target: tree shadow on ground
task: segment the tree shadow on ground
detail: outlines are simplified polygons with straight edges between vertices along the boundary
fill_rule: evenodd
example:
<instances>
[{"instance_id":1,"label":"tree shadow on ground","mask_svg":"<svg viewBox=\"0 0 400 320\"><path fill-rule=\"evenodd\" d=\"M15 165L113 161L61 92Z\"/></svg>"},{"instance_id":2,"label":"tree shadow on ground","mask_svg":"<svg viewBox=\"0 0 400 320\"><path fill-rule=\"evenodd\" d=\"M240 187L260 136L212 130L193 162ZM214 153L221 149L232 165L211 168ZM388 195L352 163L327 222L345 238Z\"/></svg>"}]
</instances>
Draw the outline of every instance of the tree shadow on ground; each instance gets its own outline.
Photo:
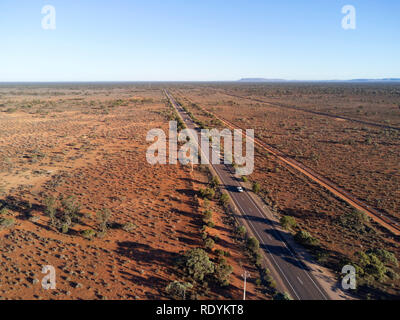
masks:
<instances>
[{"instance_id":1,"label":"tree shadow on ground","mask_svg":"<svg viewBox=\"0 0 400 320\"><path fill-rule=\"evenodd\" d=\"M161 249L155 249L146 244L142 244L130 241L117 242L116 253L134 261L142 265L146 265L151 268L155 266L163 267L163 271L169 274L176 274L177 270L173 267L179 255L178 253L171 252ZM145 275L141 276L123 271L122 273L125 275L126 279L136 284L139 284L147 286L151 288L155 288L161 292L163 292L165 288L170 281L170 279L166 279L161 277L153 276L146 277ZM136 270L140 272L142 270Z\"/></svg>"}]
</instances>

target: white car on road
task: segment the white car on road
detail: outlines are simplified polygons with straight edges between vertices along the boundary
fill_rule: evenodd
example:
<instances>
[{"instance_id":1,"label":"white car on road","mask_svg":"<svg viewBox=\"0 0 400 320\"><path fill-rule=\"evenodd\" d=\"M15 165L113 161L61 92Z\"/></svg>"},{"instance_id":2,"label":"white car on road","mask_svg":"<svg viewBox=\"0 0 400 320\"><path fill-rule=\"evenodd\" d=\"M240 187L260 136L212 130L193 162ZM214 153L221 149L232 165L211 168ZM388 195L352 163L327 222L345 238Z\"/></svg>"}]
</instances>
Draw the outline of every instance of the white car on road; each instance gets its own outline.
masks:
<instances>
[{"instance_id":1,"label":"white car on road","mask_svg":"<svg viewBox=\"0 0 400 320\"><path fill-rule=\"evenodd\" d=\"M240 186L238 186L237 189L237 191L241 193L244 192L243 188Z\"/></svg>"}]
</instances>

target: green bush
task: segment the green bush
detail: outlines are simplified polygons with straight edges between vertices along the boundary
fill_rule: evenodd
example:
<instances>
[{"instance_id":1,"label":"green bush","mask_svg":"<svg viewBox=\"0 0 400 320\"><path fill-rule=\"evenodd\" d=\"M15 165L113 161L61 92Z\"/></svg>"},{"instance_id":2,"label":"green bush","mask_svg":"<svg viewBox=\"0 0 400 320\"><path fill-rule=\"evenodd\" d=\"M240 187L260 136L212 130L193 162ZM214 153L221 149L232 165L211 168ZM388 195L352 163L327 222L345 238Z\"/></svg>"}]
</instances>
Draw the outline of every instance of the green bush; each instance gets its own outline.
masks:
<instances>
[{"instance_id":1,"label":"green bush","mask_svg":"<svg viewBox=\"0 0 400 320\"><path fill-rule=\"evenodd\" d=\"M280 222L283 228L287 230L291 230L291 229L296 227L297 225L295 218L290 216L283 216L282 218L281 216Z\"/></svg>"},{"instance_id":2,"label":"green bush","mask_svg":"<svg viewBox=\"0 0 400 320\"><path fill-rule=\"evenodd\" d=\"M209 221L208 220L207 225L209 228L214 228L215 227L215 223L213 221Z\"/></svg>"},{"instance_id":3,"label":"green bush","mask_svg":"<svg viewBox=\"0 0 400 320\"><path fill-rule=\"evenodd\" d=\"M239 226L238 228L237 226L236 233L239 234L241 236L245 236L247 232L246 228L243 226Z\"/></svg>"},{"instance_id":4,"label":"green bush","mask_svg":"<svg viewBox=\"0 0 400 320\"><path fill-rule=\"evenodd\" d=\"M256 194L260 192L261 188L260 184L258 182L254 182L256 183L253 183L252 189L255 194L256 192Z\"/></svg>"},{"instance_id":5,"label":"green bush","mask_svg":"<svg viewBox=\"0 0 400 320\"><path fill-rule=\"evenodd\" d=\"M213 273L215 268L213 262L209 258L207 254L203 249L199 248L195 248L190 250L185 253L183 259L185 267L187 271L194 279L198 281L202 281L206 275Z\"/></svg>"},{"instance_id":6,"label":"green bush","mask_svg":"<svg viewBox=\"0 0 400 320\"><path fill-rule=\"evenodd\" d=\"M356 270L360 271L360 275L367 279L369 275L380 281L384 280L386 276L388 270L382 261L373 253L357 252L355 255L358 259Z\"/></svg>"},{"instance_id":7,"label":"green bush","mask_svg":"<svg viewBox=\"0 0 400 320\"><path fill-rule=\"evenodd\" d=\"M0 230L1 230L13 227L15 224L15 220L12 218L0 218Z\"/></svg>"},{"instance_id":8,"label":"green bush","mask_svg":"<svg viewBox=\"0 0 400 320\"><path fill-rule=\"evenodd\" d=\"M170 283L169 283L167 287L166 286L166 291L169 296L174 299L181 299L185 300L187 295L187 291L193 288L193 285L189 283L175 281Z\"/></svg>"},{"instance_id":9,"label":"green bush","mask_svg":"<svg viewBox=\"0 0 400 320\"><path fill-rule=\"evenodd\" d=\"M207 188L205 189L201 189L199 190L200 196L204 199L212 200L215 196L215 190L211 188Z\"/></svg>"},{"instance_id":10,"label":"green bush","mask_svg":"<svg viewBox=\"0 0 400 320\"><path fill-rule=\"evenodd\" d=\"M206 210L205 212L204 210L203 219L203 220L207 221L212 219L212 211L210 210Z\"/></svg>"},{"instance_id":11,"label":"green bush","mask_svg":"<svg viewBox=\"0 0 400 320\"><path fill-rule=\"evenodd\" d=\"M221 195L220 199L220 203L224 206L226 206L227 205L229 201L229 197L228 195L224 193L224 194Z\"/></svg>"},{"instance_id":12,"label":"green bush","mask_svg":"<svg viewBox=\"0 0 400 320\"><path fill-rule=\"evenodd\" d=\"M231 255L232 254L228 251L224 251L224 256L226 257L230 257Z\"/></svg>"},{"instance_id":13,"label":"green bush","mask_svg":"<svg viewBox=\"0 0 400 320\"><path fill-rule=\"evenodd\" d=\"M259 249L259 242L256 238L252 237L251 237L247 239L247 241L246 245L249 250L254 253L256 253Z\"/></svg>"},{"instance_id":14,"label":"green bush","mask_svg":"<svg viewBox=\"0 0 400 320\"><path fill-rule=\"evenodd\" d=\"M131 223L126 223L122 225L122 229L127 232L131 232L138 227L135 224Z\"/></svg>"},{"instance_id":15,"label":"green bush","mask_svg":"<svg viewBox=\"0 0 400 320\"><path fill-rule=\"evenodd\" d=\"M47 197L43 202L43 203L45 207L44 213L50 218L50 224L52 227L56 227L57 226L56 215L57 208L56 205L56 201L54 197Z\"/></svg>"},{"instance_id":16,"label":"green bush","mask_svg":"<svg viewBox=\"0 0 400 320\"><path fill-rule=\"evenodd\" d=\"M79 216L80 204L73 197L69 197L60 200L62 206L58 207L55 197L49 197L44 200L45 214L50 217L49 223L50 225L63 233L68 233L70 228L74 222L79 222Z\"/></svg>"},{"instance_id":17,"label":"green bush","mask_svg":"<svg viewBox=\"0 0 400 320\"><path fill-rule=\"evenodd\" d=\"M375 248L377 249L370 250L369 249L367 253L372 253L376 255L378 257L385 263L391 263L397 267L398 265L398 261L396 257L393 253L381 248Z\"/></svg>"},{"instance_id":18,"label":"green bush","mask_svg":"<svg viewBox=\"0 0 400 320\"><path fill-rule=\"evenodd\" d=\"M286 293L279 293L275 294L273 298L275 299L273 300L292 300L291 295L290 297L289 293L285 292Z\"/></svg>"},{"instance_id":19,"label":"green bush","mask_svg":"<svg viewBox=\"0 0 400 320\"><path fill-rule=\"evenodd\" d=\"M301 230L297 232L294 238L296 242L306 246L315 246L319 244L319 241L315 238L311 236L311 234L306 231L302 230Z\"/></svg>"},{"instance_id":20,"label":"green bush","mask_svg":"<svg viewBox=\"0 0 400 320\"><path fill-rule=\"evenodd\" d=\"M232 272L233 272L233 268L232 266L227 264L224 262L225 263L220 263L215 266L215 270L214 275L218 283L222 286L228 286L229 284L229 278Z\"/></svg>"},{"instance_id":21,"label":"green bush","mask_svg":"<svg viewBox=\"0 0 400 320\"><path fill-rule=\"evenodd\" d=\"M204 244L205 248L209 250L213 250L212 249L215 245L215 243L213 239L209 238L207 238L206 240L205 238Z\"/></svg>"},{"instance_id":22,"label":"green bush","mask_svg":"<svg viewBox=\"0 0 400 320\"><path fill-rule=\"evenodd\" d=\"M92 240L95 237L96 233L94 230L88 229L89 230L85 230L81 232L82 237L83 237L88 240Z\"/></svg>"},{"instance_id":23,"label":"green bush","mask_svg":"<svg viewBox=\"0 0 400 320\"><path fill-rule=\"evenodd\" d=\"M80 205L76 200L74 197L67 197L66 199L62 199L61 202L62 207L64 212L64 215L70 217L71 220L77 220L80 209Z\"/></svg>"},{"instance_id":24,"label":"green bush","mask_svg":"<svg viewBox=\"0 0 400 320\"><path fill-rule=\"evenodd\" d=\"M215 189L216 188L219 186L220 182L218 178L219 177L213 176L210 182L210 184L211 188Z\"/></svg>"},{"instance_id":25,"label":"green bush","mask_svg":"<svg viewBox=\"0 0 400 320\"><path fill-rule=\"evenodd\" d=\"M345 213L338 218L337 223L342 226L346 228L361 234L365 234L370 232L371 231L370 227L366 225L369 221L369 217L362 212L358 211L354 211L349 213Z\"/></svg>"},{"instance_id":26,"label":"green bush","mask_svg":"<svg viewBox=\"0 0 400 320\"><path fill-rule=\"evenodd\" d=\"M111 213L109 209L105 208L100 211L99 210L96 214L98 222L99 229L101 233L106 234L108 227L109 218L111 217Z\"/></svg>"}]
</instances>

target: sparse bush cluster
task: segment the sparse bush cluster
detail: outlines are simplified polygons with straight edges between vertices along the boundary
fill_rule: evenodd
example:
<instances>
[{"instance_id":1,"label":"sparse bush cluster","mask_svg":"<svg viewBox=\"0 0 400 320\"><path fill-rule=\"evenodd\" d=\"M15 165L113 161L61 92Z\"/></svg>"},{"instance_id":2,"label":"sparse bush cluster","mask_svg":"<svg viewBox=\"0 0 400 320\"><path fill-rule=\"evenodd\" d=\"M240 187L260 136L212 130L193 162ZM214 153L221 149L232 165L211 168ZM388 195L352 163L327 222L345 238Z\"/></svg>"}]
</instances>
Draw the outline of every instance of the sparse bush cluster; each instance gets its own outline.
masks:
<instances>
[{"instance_id":1,"label":"sparse bush cluster","mask_svg":"<svg viewBox=\"0 0 400 320\"><path fill-rule=\"evenodd\" d=\"M356 269L357 276L359 280L358 285L362 286L364 285L369 286L373 285L373 281L378 281L382 283L389 279L394 280L398 280L400 276L391 268L398 266L398 261L394 254L384 249L378 248L376 249L370 249L365 252L361 251L355 253L355 262L350 262Z\"/></svg>"},{"instance_id":2,"label":"sparse bush cluster","mask_svg":"<svg viewBox=\"0 0 400 320\"><path fill-rule=\"evenodd\" d=\"M236 233L238 237L244 240L245 247L250 257L257 268L260 274L260 278L255 281L258 286L263 286L269 293L273 295L277 293L276 288L276 283L271 274L269 269L262 266L262 258L260 246L259 241L255 238L251 236L247 235L247 229L243 226L236 226Z\"/></svg>"},{"instance_id":3,"label":"sparse bush cluster","mask_svg":"<svg viewBox=\"0 0 400 320\"><path fill-rule=\"evenodd\" d=\"M355 232L362 234L366 234L374 232L374 230L369 226L367 224L369 221L369 217L362 212L358 211L351 211L353 212L346 213L340 216L336 221L336 223L345 228L350 229L350 231Z\"/></svg>"},{"instance_id":4,"label":"sparse bush cluster","mask_svg":"<svg viewBox=\"0 0 400 320\"><path fill-rule=\"evenodd\" d=\"M207 287L210 281L215 283L223 287L229 286L229 278L234 269L229 265L224 257L230 254L223 251L219 251L219 256L216 261L212 261L209 257L206 251L200 248L196 248L186 251L178 260L177 266L182 268L194 282L194 284L199 284ZM166 290L169 295L173 297L182 297L183 289L193 288L193 285L182 287L182 283L178 283L174 282L169 284ZM176 293L176 289L178 289L178 293Z\"/></svg>"},{"instance_id":5,"label":"sparse bush cluster","mask_svg":"<svg viewBox=\"0 0 400 320\"><path fill-rule=\"evenodd\" d=\"M67 234L73 226L79 223L82 216L80 211L81 207L74 197L70 197L64 198L61 196L57 198L47 197L43 203L45 208L44 212L49 218L49 225L53 228L62 233ZM104 209L96 213L98 225L98 231L97 232L91 229L86 229L81 232L81 236L89 240L93 239L96 236L102 237L106 234L109 227L109 220L111 216L111 212L107 209Z\"/></svg>"},{"instance_id":6,"label":"sparse bush cluster","mask_svg":"<svg viewBox=\"0 0 400 320\"><path fill-rule=\"evenodd\" d=\"M45 208L45 213L50 219L50 226L65 234L69 232L70 229L74 224L79 222L80 204L72 197L62 198L56 199L52 197L47 197L44 202Z\"/></svg>"}]
</instances>

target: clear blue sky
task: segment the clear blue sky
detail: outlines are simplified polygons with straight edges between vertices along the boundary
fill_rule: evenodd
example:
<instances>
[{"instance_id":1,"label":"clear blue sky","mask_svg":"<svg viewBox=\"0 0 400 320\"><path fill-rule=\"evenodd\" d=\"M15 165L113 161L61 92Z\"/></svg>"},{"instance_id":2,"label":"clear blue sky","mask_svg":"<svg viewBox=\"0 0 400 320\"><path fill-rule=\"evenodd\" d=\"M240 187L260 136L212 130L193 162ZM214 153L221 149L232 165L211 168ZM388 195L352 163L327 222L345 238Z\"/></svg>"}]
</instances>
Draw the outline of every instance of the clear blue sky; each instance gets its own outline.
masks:
<instances>
[{"instance_id":1,"label":"clear blue sky","mask_svg":"<svg viewBox=\"0 0 400 320\"><path fill-rule=\"evenodd\" d=\"M0 81L69 81L206 80L236 80L243 77L257 77L313 80L326 79L400 77L400 0L273 0L79 0L0 0ZM354 5L357 11L357 30L344 30L341 26L342 15L341 8L347 4ZM41 8L49 3L56 8L56 30L42 30L41 25Z\"/></svg>"}]
</instances>

